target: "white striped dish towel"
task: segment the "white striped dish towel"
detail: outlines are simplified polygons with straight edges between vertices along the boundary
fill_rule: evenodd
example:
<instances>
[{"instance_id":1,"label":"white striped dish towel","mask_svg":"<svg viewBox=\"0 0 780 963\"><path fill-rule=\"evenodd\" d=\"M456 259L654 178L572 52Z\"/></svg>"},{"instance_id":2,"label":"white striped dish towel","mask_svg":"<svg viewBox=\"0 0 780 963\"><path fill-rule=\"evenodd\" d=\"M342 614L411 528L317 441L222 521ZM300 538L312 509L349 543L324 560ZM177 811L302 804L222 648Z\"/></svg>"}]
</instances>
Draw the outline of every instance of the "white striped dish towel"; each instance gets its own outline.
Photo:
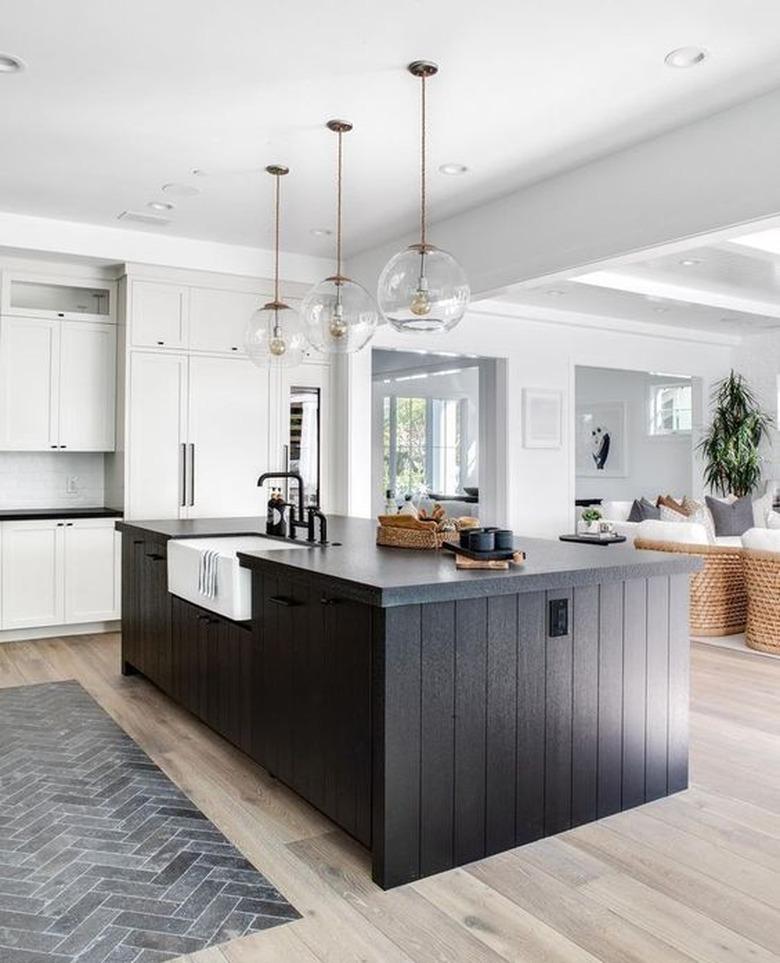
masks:
<instances>
[{"instance_id":1,"label":"white striped dish towel","mask_svg":"<svg viewBox=\"0 0 780 963\"><path fill-rule=\"evenodd\" d=\"M217 580L218 562L220 555L219 551L210 550L205 550L201 552L199 564L199 573L198 590L200 594L208 598L215 598L217 594Z\"/></svg>"}]
</instances>

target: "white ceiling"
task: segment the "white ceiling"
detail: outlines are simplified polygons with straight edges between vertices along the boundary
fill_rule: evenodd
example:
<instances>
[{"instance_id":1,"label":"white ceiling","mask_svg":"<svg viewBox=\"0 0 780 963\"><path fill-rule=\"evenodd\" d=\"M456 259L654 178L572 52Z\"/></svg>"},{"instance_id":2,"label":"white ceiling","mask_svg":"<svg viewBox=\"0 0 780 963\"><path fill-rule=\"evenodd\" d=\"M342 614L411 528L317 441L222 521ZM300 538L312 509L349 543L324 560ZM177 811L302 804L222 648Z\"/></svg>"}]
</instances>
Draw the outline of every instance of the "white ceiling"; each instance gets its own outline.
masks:
<instances>
[{"instance_id":1,"label":"white ceiling","mask_svg":"<svg viewBox=\"0 0 780 963\"><path fill-rule=\"evenodd\" d=\"M777 228L749 234L750 247L743 237L685 248L671 253L649 253L643 256L633 256L613 266L552 281L536 282L524 287L519 286L498 300L536 310L666 326L683 330L733 335L743 335L780 326L780 246L773 250L779 239Z\"/></svg>"},{"instance_id":2,"label":"white ceiling","mask_svg":"<svg viewBox=\"0 0 780 963\"><path fill-rule=\"evenodd\" d=\"M311 228L333 227L333 137L321 125L331 116L347 117L356 125L346 142L348 251L370 247L415 227L418 86L403 71L407 61L421 56L439 61L443 71L430 85L432 219L438 219L719 109L780 84L780 5L774 0L728 3L723 0L601 0L597 4L573 0L505 0L481 5L463 0L341 0L337 5L305 0L280 5L246 0L134 0L126 5L93 0L3 0L0 47L24 60L29 68L19 75L0 74L0 210L112 225L119 213L161 198L160 187L171 180L195 183L202 194L177 201L172 224L156 230L182 236L267 247L270 243L270 183L266 174L246 173L276 161L293 168L285 184L283 247L303 253L330 254L332 239L311 237ZM662 61L669 49L690 44L705 46L712 56L692 70L670 70ZM472 169L464 177L445 177L435 170L443 162L462 162ZM193 177L193 167L217 172L211 177Z\"/></svg>"}]
</instances>

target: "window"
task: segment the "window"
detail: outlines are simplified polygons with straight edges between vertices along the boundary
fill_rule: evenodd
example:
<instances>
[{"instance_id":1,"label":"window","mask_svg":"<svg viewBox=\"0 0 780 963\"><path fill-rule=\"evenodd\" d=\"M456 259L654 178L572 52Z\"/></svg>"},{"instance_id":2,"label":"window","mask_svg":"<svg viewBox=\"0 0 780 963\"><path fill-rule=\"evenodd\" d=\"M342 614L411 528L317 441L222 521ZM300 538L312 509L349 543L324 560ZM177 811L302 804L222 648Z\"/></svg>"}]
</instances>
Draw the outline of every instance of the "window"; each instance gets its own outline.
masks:
<instances>
[{"instance_id":1,"label":"window","mask_svg":"<svg viewBox=\"0 0 780 963\"><path fill-rule=\"evenodd\" d=\"M461 479L463 429L465 403L463 399L446 399L385 396L383 405L384 488L400 495L417 492L422 488L441 494L453 494L460 491Z\"/></svg>"},{"instance_id":2,"label":"window","mask_svg":"<svg viewBox=\"0 0 780 963\"><path fill-rule=\"evenodd\" d=\"M685 382L654 384L650 385L650 419L649 434L654 435L690 434L692 427L692 387L690 381Z\"/></svg>"}]
</instances>

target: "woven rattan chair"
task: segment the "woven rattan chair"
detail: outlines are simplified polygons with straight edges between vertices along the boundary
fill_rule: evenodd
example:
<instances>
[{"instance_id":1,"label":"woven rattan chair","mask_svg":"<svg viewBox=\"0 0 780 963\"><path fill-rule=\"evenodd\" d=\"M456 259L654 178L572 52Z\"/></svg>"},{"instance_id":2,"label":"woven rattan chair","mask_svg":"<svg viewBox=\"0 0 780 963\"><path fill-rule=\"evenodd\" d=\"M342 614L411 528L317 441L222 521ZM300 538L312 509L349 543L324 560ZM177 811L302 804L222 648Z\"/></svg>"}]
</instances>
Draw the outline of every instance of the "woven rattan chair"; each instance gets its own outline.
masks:
<instances>
[{"instance_id":1,"label":"woven rattan chair","mask_svg":"<svg viewBox=\"0 0 780 963\"><path fill-rule=\"evenodd\" d=\"M780 531L763 531L755 529L745 535L744 567L748 598L748 610L746 634L746 644L753 649L780 655Z\"/></svg>"},{"instance_id":2,"label":"woven rattan chair","mask_svg":"<svg viewBox=\"0 0 780 963\"><path fill-rule=\"evenodd\" d=\"M724 636L745 632L747 616L747 593L743 568L743 548L708 544L688 544L648 539L637 537L634 542L636 548L641 549L694 555L704 560L704 568L691 576L690 607L690 629L693 636Z\"/></svg>"}]
</instances>

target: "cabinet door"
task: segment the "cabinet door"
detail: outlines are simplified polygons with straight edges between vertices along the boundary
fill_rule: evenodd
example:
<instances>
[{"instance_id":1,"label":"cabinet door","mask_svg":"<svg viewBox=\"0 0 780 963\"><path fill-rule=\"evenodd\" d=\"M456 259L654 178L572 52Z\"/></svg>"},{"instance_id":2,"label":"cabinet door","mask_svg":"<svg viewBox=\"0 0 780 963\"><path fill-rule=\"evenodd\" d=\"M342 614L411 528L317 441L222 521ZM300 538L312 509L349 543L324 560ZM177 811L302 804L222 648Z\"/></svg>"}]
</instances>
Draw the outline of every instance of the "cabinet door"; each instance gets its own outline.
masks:
<instances>
[{"instance_id":1,"label":"cabinet door","mask_svg":"<svg viewBox=\"0 0 780 963\"><path fill-rule=\"evenodd\" d=\"M187 356L161 353L132 352L129 397L129 441L127 449L129 486L126 500L127 518L176 518L184 509L184 445L186 434Z\"/></svg>"},{"instance_id":2,"label":"cabinet door","mask_svg":"<svg viewBox=\"0 0 780 963\"><path fill-rule=\"evenodd\" d=\"M62 624L64 619L63 590L63 541L64 523L46 520L3 522L1 578L2 584L2 629L10 629Z\"/></svg>"},{"instance_id":3,"label":"cabinet door","mask_svg":"<svg viewBox=\"0 0 780 963\"><path fill-rule=\"evenodd\" d=\"M245 360L191 356L189 364L189 440L192 445L189 470L192 470L192 485L188 485L188 517L203 517L256 515L260 513L261 493L257 486L257 478L267 468L268 408L268 374Z\"/></svg>"},{"instance_id":4,"label":"cabinet door","mask_svg":"<svg viewBox=\"0 0 780 963\"><path fill-rule=\"evenodd\" d=\"M132 286L132 298L130 324L132 345L139 347L163 347L180 348L187 346L188 298L189 289L183 286L161 282L141 281L133 281Z\"/></svg>"},{"instance_id":5,"label":"cabinet door","mask_svg":"<svg viewBox=\"0 0 780 963\"><path fill-rule=\"evenodd\" d=\"M91 451L112 451L115 446L115 396L116 334L113 326L95 322L64 321L61 328L59 413L59 446L70 450Z\"/></svg>"},{"instance_id":6,"label":"cabinet door","mask_svg":"<svg viewBox=\"0 0 780 963\"><path fill-rule=\"evenodd\" d=\"M121 636L121 648L122 670L127 671L127 666L141 670L141 626L142 622L140 589L141 561L143 554L144 540L125 532L121 537L121 607L122 613Z\"/></svg>"},{"instance_id":7,"label":"cabinet door","mask_svg":"<svg viewBox=\"0 0 780 963\"><path fill-rule=\"evenodd\" d=\"M34 318L3 317L0 321L0 449L41 451L58 447L58 390L59 342L60 322Z\"/></svg>"},{"instance_id":8,"label":"cabinet door","mask_svg":"<svg viewBox=\"0 0 780 963\"><path fill-rule=\"evenodd\" d=\"M172 656L171 597L167 590L166 544L146 540L143 546L143 554L140 560L140 608L139 645L141 656L139 668L149 679L158 684L166 691L170 691L172 679Z\"/></svg>"},{"instance_id":9,"label":"cabinet door","mask_svg":"<svg viewBox=\"0 0 780 963\"><path fill-rule=\"evenodd\" d=\"M118 558L113 519L80 519L66 522L64 530L64 556L65 562L64 589L65 623L80 623L115 620L119 617L120 600L117 591L117 569Z\"/></svg>"},{"instance_id":10,"label":"cabinet door","mask_svg":"<svg viewBox=\"0 0 780 963\"><path fill-rule=\"evenodd\" d=\"M249 293L201 288L191 288L190 293L189 326L189 344L191 349L236 354L243 353L245 330L252 315L269 297Z\"/></svg>"}]
</instances>

